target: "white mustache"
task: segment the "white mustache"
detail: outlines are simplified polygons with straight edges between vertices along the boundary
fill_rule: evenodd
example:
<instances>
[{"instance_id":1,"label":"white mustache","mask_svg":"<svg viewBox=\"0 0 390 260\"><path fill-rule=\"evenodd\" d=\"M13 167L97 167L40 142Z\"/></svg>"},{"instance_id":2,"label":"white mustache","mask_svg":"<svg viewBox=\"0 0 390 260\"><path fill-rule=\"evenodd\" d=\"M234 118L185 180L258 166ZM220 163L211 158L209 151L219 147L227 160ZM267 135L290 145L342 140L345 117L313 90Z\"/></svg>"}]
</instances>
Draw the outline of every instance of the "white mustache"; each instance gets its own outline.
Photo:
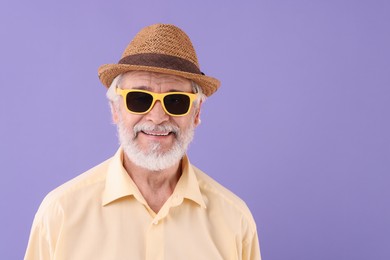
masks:
<instances>
[{"instance_id":1,"label":"white mustache","mask_svg":"<svg viewBox=\"0 0 390 260\"><path fill-rule=\"evenodd\" d=\"M135 138L138 134L138 133L142 131L147 132L171 132L175 134L176 135L178 134L180 130L179 127L176 126L171 124L166 124L156 125L148 123L138 123L140 124L136 124L133 129L134 135Z\"/></svg>"}]
</instances>

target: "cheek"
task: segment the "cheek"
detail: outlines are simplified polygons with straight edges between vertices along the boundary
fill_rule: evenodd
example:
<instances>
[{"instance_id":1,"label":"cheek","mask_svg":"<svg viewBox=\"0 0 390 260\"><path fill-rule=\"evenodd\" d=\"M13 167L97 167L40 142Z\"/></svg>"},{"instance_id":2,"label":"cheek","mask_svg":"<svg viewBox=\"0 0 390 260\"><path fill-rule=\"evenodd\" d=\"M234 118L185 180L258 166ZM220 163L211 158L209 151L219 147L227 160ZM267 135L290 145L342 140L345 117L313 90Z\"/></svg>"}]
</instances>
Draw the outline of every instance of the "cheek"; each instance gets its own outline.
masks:
<instances>
[{"instance_id":1,"label":"cheek","mask_svg":"<svg viewBox=\"0 0 390 260\"><path fill-rule=\"evenodd\" d=\"M129 113L126 109L122 108L120 108L116 113L117 121L115 122L116 124L121 123L124 127L132 129L137 123L141 121L143 116L141 115L136 115Z\"/></svg>"},{"instance_id":2,"label":"cheek","mask_svg":"<svg viewBox=\"0 0 390 260\"><path fill-rule=\"evenodd\" d=\"M111 104L112 118L114 123L117 124L120 122L127 121L127 114L129 114L129 113L124 106L122 102L116 102L118 103L113 103Z\"/></svg>"},{"instance_id":3,"label":"cheek","mask_svg":"<svg viewBox=\"0 0 390 260\"><path fill-rule=\"evenodd\" d=\"M185 118L181 118L177 120L175 120L176 125L183 131L188 130L193 125L197 126L196 125L197 118L196 115L192 114L188 114L190 115L185 116Z\"/></svg>"}]
</instances>

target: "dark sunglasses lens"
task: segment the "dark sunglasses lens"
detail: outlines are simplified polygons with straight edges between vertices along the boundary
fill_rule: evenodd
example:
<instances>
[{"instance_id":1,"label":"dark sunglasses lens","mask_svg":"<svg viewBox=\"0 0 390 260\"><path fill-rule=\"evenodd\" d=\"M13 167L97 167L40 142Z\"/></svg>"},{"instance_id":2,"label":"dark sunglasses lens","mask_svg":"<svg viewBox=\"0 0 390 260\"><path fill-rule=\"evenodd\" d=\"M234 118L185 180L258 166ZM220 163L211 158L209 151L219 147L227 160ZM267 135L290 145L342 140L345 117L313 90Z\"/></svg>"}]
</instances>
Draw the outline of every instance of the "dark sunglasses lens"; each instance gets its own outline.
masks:
<instances>
[{"instance_id":1,"label":"dark sunglasses lens","mask_svg":"<svg viewBox=\"0 0 390 260\"><path fill-rule=\"evenodd\" d=\"M176 115L179 115L187 113L190 106L190 99L187 95L179 94L172 94L164 97L164 104L169 113Z\"/></svg>"},{"instance_id":2,"label":"dark sunglasses lens","mask_svg":"<svg viewBox=\"0 0 390 260\"><path fill-rule=\"evenodd\" d=\"M152 103L153 99L153 97L149 94L142 92L138 92L134 91L136 92L129 92L126 97L126 102L127 108L131 111L135 112L140 113L147 111L150 107Z\"/></svg>"}]
</instances>

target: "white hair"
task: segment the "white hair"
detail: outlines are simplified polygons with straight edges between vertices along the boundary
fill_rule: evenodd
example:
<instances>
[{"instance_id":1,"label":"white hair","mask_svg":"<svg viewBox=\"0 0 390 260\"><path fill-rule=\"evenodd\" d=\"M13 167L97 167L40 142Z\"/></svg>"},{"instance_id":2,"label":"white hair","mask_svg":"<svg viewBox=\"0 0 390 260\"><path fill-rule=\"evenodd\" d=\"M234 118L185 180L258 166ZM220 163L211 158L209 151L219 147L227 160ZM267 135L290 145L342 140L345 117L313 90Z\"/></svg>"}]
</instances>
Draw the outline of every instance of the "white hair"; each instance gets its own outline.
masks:
<instances>
[{"instance_id":1,"label":"white hair","mask_svg":"<svg viewBox=\"0 0 390 260\"><path fill-rule=\"evenodd\" d=\"M116 93L116 89L119 85L123 74L119 74L121 75L116 76L112 82L106 93L106 96L110 102L111 103L117 103L117 100L118 102L120 96Z\"/></svg>"}]
</instances>

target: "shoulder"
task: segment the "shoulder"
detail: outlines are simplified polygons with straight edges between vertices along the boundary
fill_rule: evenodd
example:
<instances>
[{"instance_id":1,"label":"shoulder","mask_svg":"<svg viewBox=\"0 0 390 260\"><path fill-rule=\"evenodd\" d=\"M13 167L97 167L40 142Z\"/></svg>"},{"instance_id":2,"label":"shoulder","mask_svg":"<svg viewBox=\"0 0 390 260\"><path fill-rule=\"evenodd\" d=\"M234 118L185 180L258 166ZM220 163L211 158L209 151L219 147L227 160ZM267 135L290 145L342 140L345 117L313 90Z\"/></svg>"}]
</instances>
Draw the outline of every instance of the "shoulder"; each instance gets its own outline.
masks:
<instances>
[{"instance_id":1,"label":"shoulder","mask_svg":"<svg viewBox=\"0 0 390 260\"><path fill-rule=\"evenodd\" d=\"M231 191L219 183L201 170L196 167L192 165L192 167L198 180L200 189L203 196L206 201L207 207L211 207L218 210L222 213L227 214L231 217L235 215L237 220L239 219L249 225L251 229L256 230L256 226L251 212L246 203L239 197Z\"/></svg>"},{"instance_id":2,"label":"shoulder","mask_svg":"<svg viewBox=\"0 0 390 260\"><path fill-rule=\"evenodd\" d=\"M111 158L107 160L81 174L56 188L48 193L43 200L39 208L35 217L36 219L40 219L43 215L48 214L55 212L60 213L63 209L63 208L70 204L81 203L82 200L86 200L88 197L93 196L103 190L106 177L107 169Z\"/></svg>"}]
</instances>

